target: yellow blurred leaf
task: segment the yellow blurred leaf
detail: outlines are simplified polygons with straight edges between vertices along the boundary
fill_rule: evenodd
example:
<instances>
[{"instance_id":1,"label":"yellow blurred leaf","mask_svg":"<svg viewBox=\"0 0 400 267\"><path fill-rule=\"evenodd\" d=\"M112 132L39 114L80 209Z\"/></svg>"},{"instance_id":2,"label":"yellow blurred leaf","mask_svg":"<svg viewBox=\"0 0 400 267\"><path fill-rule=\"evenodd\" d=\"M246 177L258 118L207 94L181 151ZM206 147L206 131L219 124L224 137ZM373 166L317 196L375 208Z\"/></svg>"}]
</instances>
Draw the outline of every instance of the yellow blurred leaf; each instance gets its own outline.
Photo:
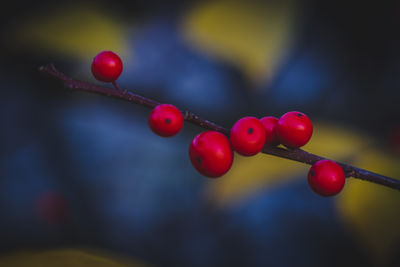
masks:
<instances>
[{"instance_id":1,"label":"yellow blurred leaf","mask_svg":"<svg viewBox=\"0 0 400 267\"><path fill-rule=\"evenodd\" d=\"M110 255L104 252L100 253L89 252L81 250L71 249L54 249L56 250L33 251L19 251L0 255L0 266L15 267L72 267L70 266L79 267L89 266L104 267L113 267L134 266L140 267L149 266L139 262L133 261L120 258L120 259Z\"/></svg>"},{"instance_id":2,"label":"yellow blurred leaf","mask_svg":"<svg viewBox=\"0 0 400 267\"><path fill-rule=\"evenodd\" d=\"M275 70L283 53L287 48L293 26L294 15L296 10L295 5L296 1L231 1L223 0L221 1L204 1L199 4L194 6L187 14L183 23L183 31L188 41L199 49L220 57L242 67L250 77L259 80L267 76L271 76Z\"/></svg>"},{"instance_id":3,"label":"yellow blurred leaf","mask_svg":"<svg viewBox=\"0 0 400 267\"><path fill-rule=\"evenodd\" d=\"M285 182L295 177L295 174L306 173L307 167L303 164L292 162L265 154L258 154L250 158L241 156L235 153L234 163L230 171L223 177L209 183L206 193L208 198L217 204L222 205L231 205L246 197L275 184Z\"/></svg>"},{"instance_id":4,"label":"yellow blurred leaf","mask_svg":"<svg viewBox=\"0 0 400 267\"><path fill-rule=\"evenodd\" d=\"M393 251L394 247L400 245L400 195L398 191L368 182L351 178L346 180L345 188L335 199L338 213L342 221L355 236L366 250L373 256L377 264L385 264L385 260ZM232 169L223 178L207 183L206 196L217 205L233 205L239 201L257 192L280 183L289 182L296 178L307 179L308 166L303 164L267 155L260 154L249 158L236 155ZM343 128L327 125L315 125L314 135L304 149L313 153L335 160L347 162L355 166L396 178L400 178L400 159L386 153L378 148L374 147L369 137L361 132L354 132Z\"/></svg>"},{"instance_id":5,"label":"yellow blurred leaf","mask_svg":"<svg viewBox=\"0 0 400 267\"><path fill-rule=\"evenodd\" d=\"M393 252L392 248L400 243L400 192L392 189L377 185L372 183L351 178L347 180L344 189L337 197L337 208L340 216L351 231L355 233L363 247L373 256L377 264L382 265L387 258ZM359 167L385 175L396 178L400 178L400 159L386 154L378 149L372 149L359 154L360 155L353 164Z\"/></svg>"},{"instance_id":6,"label":"yellow blurred leaf","mask_svg":"<svg viewBox=\"0 0 400 267\"><path fill-rule=\"evenodd\" d=\"M222 205L231 205L256 192L277 184L287 182L299 177L306 179L309 166L304 164L264 154L259 154L253 157L245 157L235 154L234 164L229 172L223 177L209 183L206 191L207 197L216 203ZM359 151L368 145L368 138L358 133L352 132L343 128L320 124L315 125L313 137L304 149L310 152L336 160L351 158L355 157Z\"/></svg>"},{"instance_id":7,"label":"yellow blurred leaf","mask_svg":"<svg viewBox=\"0 0 400 267\"><path fill-rule=\"evenodd\" d=\"M312 137L308 144L301 148L312 153L335 160L340 161L341 158L354 158L362 151L371 146L371 139L365 133L359 132L349 129L345 126L325 124L318 124L314 124L314 129Z\"/></svg>"},{"instance_id":8,"label":"yellow blurred leaf","mask_svg":"<svg viewBox=\"0 0 400 267\"><path fill-rule=\"evenodd\" d=\"M128 52L128 48L124 24L119 21L117 17L106 10L100 8L98 4L94 3L90 4L75 3L61 8L46 10L47 11L28 18L20 24L15 30L15 37L11 39L12 45L22 46L26 48L38 49L41 51L60 54L71 57L86 60L93 58L99 51L106 50L112 50L123 56Z\"/></svg>"}]
</instances>

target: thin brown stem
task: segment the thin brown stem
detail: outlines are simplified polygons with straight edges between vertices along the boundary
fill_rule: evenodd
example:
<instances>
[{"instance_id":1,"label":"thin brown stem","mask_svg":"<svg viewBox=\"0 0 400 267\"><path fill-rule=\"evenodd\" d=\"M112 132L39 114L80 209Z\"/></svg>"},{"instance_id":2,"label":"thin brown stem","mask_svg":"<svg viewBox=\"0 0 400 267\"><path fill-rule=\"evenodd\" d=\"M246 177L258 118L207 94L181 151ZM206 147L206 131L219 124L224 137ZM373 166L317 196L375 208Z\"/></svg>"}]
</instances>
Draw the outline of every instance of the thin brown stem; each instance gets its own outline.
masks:
<instances>
[{"instance_id":1,"label":"thin brown stem","mask_svg":"<svg viewBox=\"0 0 400 267\"><path fill-rule=\"evenodd\" d=\"M116 90L121 91L123 91L121 89L116 82L117 81L113 81L112 84Z\"/></svg>"},{"instance_id":2,"label":"thin brown stem","mask_svg":"<svg viewBox=\"0 0 400 267\"><path fill-rule=\"evenodd\" d=\"M67 88L77 91L84 91L107 96L142 105L151 108L161 104L156 101L149 99L126 90L121 90L115 82L112 83L115 89L99 86L94 84L73 79L56 69L54 65L51 64L47 66L40 66L39 71L62 81ZM395 189L400 190L400 180L395 179L378 174L343 163L337 162L343 169L347 177L352 177L368 181ZM280 147L275 147L266 145L262 151L263 153L303 163L311 165L320 160L325 159L325 158L305 151L301 149L288 149ZM189 111L181 111L185 120L208 130L218 131L228 136L230 132L229 130L210 121L204 119Z\"/></svg>"}]
</instances>

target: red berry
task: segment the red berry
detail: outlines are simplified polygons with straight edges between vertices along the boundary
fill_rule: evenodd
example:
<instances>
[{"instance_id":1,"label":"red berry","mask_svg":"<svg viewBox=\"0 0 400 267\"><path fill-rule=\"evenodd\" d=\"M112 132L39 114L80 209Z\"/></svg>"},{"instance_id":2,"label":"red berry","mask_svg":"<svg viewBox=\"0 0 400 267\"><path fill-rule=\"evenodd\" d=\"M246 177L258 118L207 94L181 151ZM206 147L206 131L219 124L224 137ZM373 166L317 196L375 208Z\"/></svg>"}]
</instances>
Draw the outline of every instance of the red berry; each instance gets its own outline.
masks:
<instances>
[{"instance_id":1,"label":"red berry","mask_svg":"<svg viewBox=\"0 0 400 267\"><path fill-rule=\"evenodd\" d=\"M216 178L221 176L225 174L230 168L233 162L233 152L227 137L221 133L214 131L207 131L199 134L195 137L191 143L189 150L189 154L192 165L196 168L198 172L207 177Z\"/></svg>"},{"instance_id":2,"label":"red berry","mask_svg":"<svg viewBox=\"0 0 400 267\"><path fill-rule=\"evenodd\" d=\"M230 137L231 142L234 149L240 154L246 156L251 156L256 154L260 152L264 145L266 140L266 132L264 127L260 120L254 117L244 117L235 123L231 130Z\"/></svg>"},{"instance_id":3,"label":"red berry","mask_svg":"<svg viewBox=\"0 0 400 267\"><path fill-rule=\"evenodd\" d=\"M342 168L336 163L330 160L320 160L313 165L310 169L308 175L308 183L312 190L316 193L323 196L332 196L337 194L341 191L344 186L345 182L345 175Z\"/></svg>"},{"instance_id":4,"label":"red berry","mask_svg":"<svg viewBox=\"0 0 400 267\"><path fill-rule=\"evenodd\" d=\"M266 143L273 146L279 145L279 143L280 143L276 133L276 128L278 120L276 117L269 116L261 119L260 120L264 127L266 131Z\"/></svg>"},{"instance_id":5,"label":"red berry","mask_svg":"<svg viewBox=\"0 0 400 267\"><path fill-rule=\"evenodd\" d=\"M68 213L68 205L66 200L63 196L56 192L49 191L44 193L40 195L36 202L36 208L37 214L40 220L45 223L51 225L56 225L66 221Z\"/></svg>"},{"instance_id":6,"label":"red berry","mask_svg":"<svg viewBox=\"0 0 400 267\"><path fill-rule=\"evenodd\" d=\"M310 139L312 135L313 131L313 126L311 121L305 114L296 111L292 111L285 114L280 118L277 124L276 132L280 142L284 145L288 147L294 148L298 148L304 146Z\"/></svg>"},{"instance_id":7,"label":"red berry","mask_svg":"<svg viewBox=\"0 0 400 267\"><path fill-rule=\"evenodd\" d=\"M168 104L160 104L154 108L149 117L149 125L153 132L160 136L165 137L170 137L176 135L181 129L183 125L184 120L181 112L175 106Z\"/></svg>"},{"instance_id":8,"label":"red berry","mask_svg":"<svg viewBox=\"0 0 400 267\"><path fill-rule=\"evenodd\" d=\"M397 126L393 127L389 133L388 139L390 147L395 152L400 153L400 125L395 125Z\"/></svg>"},{"instance_id":9,"label":"red berry","mask_svg":"<svg viewBox=\"0 0 400 267\"><path fill-rule=\"evenodd\" d=\"M97 80L104 82L113 82L118 79L121 74L123 69L123 65L121 60L118 55L111 51L103 51L98 54L94 59L92 63L91 69L92 73Z\"/></svg>"}]
</instances>

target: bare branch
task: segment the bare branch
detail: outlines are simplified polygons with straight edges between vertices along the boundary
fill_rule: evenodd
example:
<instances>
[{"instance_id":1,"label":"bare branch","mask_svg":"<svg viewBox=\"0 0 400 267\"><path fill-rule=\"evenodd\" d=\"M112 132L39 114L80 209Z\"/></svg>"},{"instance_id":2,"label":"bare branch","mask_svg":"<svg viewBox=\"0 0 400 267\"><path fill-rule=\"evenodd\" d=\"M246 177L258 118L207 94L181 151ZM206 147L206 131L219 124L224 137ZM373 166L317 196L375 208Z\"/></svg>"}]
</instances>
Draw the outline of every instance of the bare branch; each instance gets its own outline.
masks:
<instances>
[{"instance_id":1,"label":"bare branch","mask_svg":"<svg viewBox=\"0 0 400 267\"><path fill-rule=\"evenodd\" d=\"M63 82L65 86L71 90L88 92L107 96L142 105L151 108L161 104L156 101L149 99L126 90L121 90L115 82L113 84L115 89L99 86L94 84L73 79L61 72L57 70L53 64L46 66L42 66L39 68L40 72L51 76ZM347 177L352 177L368 181L395 189L400 190L400 180L395 179L378 174L343 163L337 162L343 169ZM290 149L270 146L266 145L261 152L263 153L295 161L311 165L325 158L305 151L301 149ZM189 111L181 111L185 120L208 130L218 131L228 136L230 135L230 130L204 119Z\"/></svg>"}]
</instances>

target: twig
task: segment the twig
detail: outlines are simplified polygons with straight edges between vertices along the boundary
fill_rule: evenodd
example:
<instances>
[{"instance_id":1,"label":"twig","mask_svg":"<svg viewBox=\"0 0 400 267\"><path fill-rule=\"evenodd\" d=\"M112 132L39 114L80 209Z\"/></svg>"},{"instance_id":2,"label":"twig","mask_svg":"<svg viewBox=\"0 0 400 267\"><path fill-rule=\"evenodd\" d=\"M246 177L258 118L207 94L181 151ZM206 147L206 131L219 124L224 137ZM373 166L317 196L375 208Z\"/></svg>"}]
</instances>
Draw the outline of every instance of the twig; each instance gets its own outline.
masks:
<instances>
[{"instance_id":1,"label":"twig","mask_svg":"<svg viewBox=\"0 0 400 267\"><path fill-rule=\"evenodd\" d=\"M99 86L94 84L73 79L61 72L57 70L53 64L39 67L40 72L51 76L62 81L67 88L77 91L84 91L107 96L142 105L151 108L161 104L156 101L149 99L126 90L121 90L114 81L113 85L115 89ZM346 177L352 177L368 181L395 189L400 190L400 180L395 179L378 174L343 163L337 162L344 170ZM262 151L263 153L311 165L320 160L326 159L322 157L305 151L301 149L288 149L279 147L275 147L266 145ZM229 136L230 132L229 130L212 122L202 118L189 111L181 111L185 120L208 130L218 131L228 136Z\"/></svg>"}]
</instances>

